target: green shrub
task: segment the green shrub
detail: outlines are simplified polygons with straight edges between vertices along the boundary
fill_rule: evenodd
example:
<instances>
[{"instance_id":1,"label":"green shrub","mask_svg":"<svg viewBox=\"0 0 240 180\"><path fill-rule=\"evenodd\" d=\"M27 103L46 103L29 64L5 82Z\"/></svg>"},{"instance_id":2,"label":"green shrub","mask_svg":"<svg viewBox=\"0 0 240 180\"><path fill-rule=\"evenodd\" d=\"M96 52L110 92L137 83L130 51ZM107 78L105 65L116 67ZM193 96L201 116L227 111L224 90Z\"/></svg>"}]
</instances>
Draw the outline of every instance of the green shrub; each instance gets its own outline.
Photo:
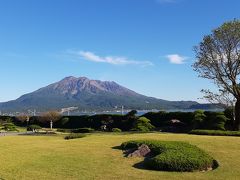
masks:
<instances>
[{"instance_id":1,"label":"green shrub","mask_svg":"<svg viewBox=\"0 0 240 180\"><path fill-rule=\"evenodd\" d=\"M57 129L58 132L67 133L69 133L73 130L69 129Z\"/></svg>"},{"instance_id":2,"label":"green shrub","mask_svg":"<svg viewBox=\"0 0 240 180\"><path fill-rule=\"evenodd\" d=\"M58 122L58 124L62 127L67 123L69 122L69 118L68 117L65 117L61 118Z\"/></svg>"},{"instance_id":3,"label":"green shrub","mask_svg":"<svg viewBox=\"0 0 240 180\"><path fill-rule=\"evenodd\" d=\"M132 130L133 131L140 131L147 132L155 128L150 122L150 120L145 117L141 117L137 119L136 118L136 122L135 120Z\"/></svg>"},{"instance_id":4,"label":"green shrub","mask_svg":"<svg viewBox=\"0 0 240 180\"><path fill-rule=\"evenodd\" d=\"M151 150L153 157L145 159L143 163L144 166L149 169L161 170L170 171L194 171L199 170L199 171L214 167L216 161L210 156L205 152L196 146L190 144L185 142L166 141L148 140L138 140L136 141L130 141L126 142L121 145L122 149L126 149L137 148L142 144L146 144Z\"/></svg>"},{"instance_id":5,"label":"green shrub","mask_svg":"<svg viewBox=\"0 0 240 180\"><path fill-rule=\"evenodd\" d=\"M217 115L214 122L215 122L213 125L212 129L219 130L225 130L225 123L226 123L228 119L224 114L221 114Z\"/></svg>"},{"instance_id":6,"label":"green shrub","mask_svg":"<svg viewBox=\"0 0 240 180\"><path fill-rule=\"evenodd\" d=\"M86 135L85 134L81 134L73 133L74 134L70 134L64 137L65 140L73 139L86 137Z\"/></svg>"},{"instance_id":7,"label":"green shrub","mask_svg":"<svg viewBox=\"0 0 240 180\"><path fill-rule=\"evenodd\" d=\"M1 128L6 131L18 131L16 127L13 123L3 123Z\"/></svg>"},{"instance_id":8,"label":"green shrub","mask_svg":"<svg viewBox=\"0 0 240 180\"><path fill-rule=\"evenodd\" d=\"M193 123L194 129L197 128L201 127L202 124L206 117L206 115L205 115L203 110L198 110L194 112Z\"/></svg>"},{"instance_id":9,"label":"green shrub","mask_svg":"<svg viewBox=\"0 0 240 180\"><path fill-rule=\"evenodd\" d=\"M196 129L198 130L193 130L189 132L189 134L204 135L220 136L240 136L240 131L230 131L214 130L206 130Z\"/></svg>"},{"instance_id":10,"label":"green shrub","mask_svg":"<svg viewBox=\"0 0 240 180\"><path fill-rule=\"evenodd\" d=\"M122 130L118 128L114 128L113 127L112 132L122 132Z\"/></svg>"},{"instance_id":11,"label":"green shrub","mask_svg":"<svg viewBox=\"0 0 240 180\"><path fill-rule=\"evenodd\" d=\"M42 127L38 125L34 124L33 125L29 125L27 128L28 131L33 131L34 132L40 130L38 129L42 129Z\"/></svg>"},{"instance_id":12,"label":"green shrub","mask_svg":"<svg viewBox=\"0 0 240 180\"><path fill-rule=\"evenodd\" d=\"M90 128L80 128L72 130L72 133L90 133L94 131L94 129Z\"/></svg>"}]
</instances>

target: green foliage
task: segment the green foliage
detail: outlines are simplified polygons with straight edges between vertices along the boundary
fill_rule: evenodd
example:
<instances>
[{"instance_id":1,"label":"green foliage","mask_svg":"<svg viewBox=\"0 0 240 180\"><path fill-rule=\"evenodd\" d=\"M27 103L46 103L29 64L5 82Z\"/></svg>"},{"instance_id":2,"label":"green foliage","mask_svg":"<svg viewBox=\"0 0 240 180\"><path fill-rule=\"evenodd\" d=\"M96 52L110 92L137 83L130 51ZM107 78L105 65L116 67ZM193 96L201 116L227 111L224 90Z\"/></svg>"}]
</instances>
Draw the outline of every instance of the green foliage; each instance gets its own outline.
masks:
<instances>
[{"instance_id":1,"label":"green foliage","mask_svg":"<svg viewBox=\"0 0 240 180\"><path fill-rule=\"evenodd\" d=\"M179 120L183 123L185 127L192 127L193 120L194 114L193 112L170 112L160 111L158 112L149 112L143 115L143 117L150 119L152 125L156 127L161 127L168 126L170 120L175 119ZM184 132L184 129L182 128L179 130Z\"/></svg>"},{"instance_id":2,"label":"green foliage","mask_svg":"<svg viewBox=\"0 0 240 180\"><path fill-rule=\"evenodd\" d=\"M198 110L194 112L193 124L194 128L197 128L201 127L202 124L206 117L206 115L205 115L203 110Z\"/></svg>"},{"instance_id":3,"label":"green foliage","mask_svg":"<svg viewBox=\"0 0 240 180\"><path fill-rule=\"evenodd\" d=\"M8 123L13 122L13 118L9 116L0 116L0 123Z\"/></svg>"},{"instance_id":4,"label":"green foliage","mask_svg":"<svg viewBox=\"0 0 240 180\"><path fill-rule=\"evenodd\" d=\"M86 135L85 134L81 134L73 133L75 134L70 134L64 137L65 140L73 139L86 137Z\"/></svg>"},{"instance_id":5,"label":"green foliage","mask_svg":"<svg viewBox=\"0 0 240 180\"><path fill-rule=\"evenodd\" d=\"M220 136L240 136L240 131L230 131L214 130L209 130L195 129L197 130L193 130L189 132L189 134L204 135Z\"/></svg>"},{"instance_id":6,"label":"green foliage","mask_svg":"<svg viewBox=\"0 0 240 180\"><path fill-rule=\"evenodd\" d=\"M132 110L125 115L127 116L136 116L137 112L136 110Z\"/></svg>"},{"instance_id":7,"label":"green foliage","mask_svg":"<svg viewBox=\"0 0 240 180\"><path fill-rule=\"evenodd\" d=\"M60 119L58 123L61 127L65 125L65 124L69 122L69 118L68 117L64 117Z\"/></svg>"},{"instance_id":8,"label":"green foliage","mask_svg":"<svg viewBox=\"0 0 240 180\"><path fill-rule=\"evenodd\" d=\"M122 130L118 128L112 128L112 132L122 132Z\"/></svg>"},{"instance_id":9,"label":"green foliage","mask_svg":"<svg viewBox=\"0 0 240 180\"><path fill-rule=\"evenodd\" d=\"M72 130L72 133L90 133L94 131L94 129L90 128L80 128Z\"/></svg>"},{"instance_id":10,"label":"green foliage","mask_svg":"<svg viewBox=\"0 0 240 180\"><path fill-rule=\"evenodd\" d=\"M42 127L38 125L34 124L30 125L27 127L28 132L29 131L33 131L34 132L40 130L38 129L42 129Z\"/></svg>"},{"instance_id":11,"label":"green foliage","mask_svg":"<svg viewBox=\"0 0 240 180\"><path fill-rule=\"evenodd\" d=\"M224 110L224 114L228 119L226 123L225 122L225 127L230 130L233 130L234 128L234 108L233 107L229 107Z\"/></svg>"},{"instance_id":12,"label":"green foliage","mask_svg":"<svg viewBox=\"0 0 240 180\"><path fill-rule=\"evenodd\" d=\"M133 129L131 130L136 131L141 131L145 132L150 131L155 128L150 122L150 120L145 117L141 117L135 120L137 121L134 122Z\"/></svg>"},{"instance_id":13,"label":"green foliage","mask_svg":"<svg viewBox=\"0 0 240 180\"><path fill-rule=\"evenodd\" d=\"M4 123L1 125L2 127L1 126L2 130L9 131L18 131L16 127L13 123Z\"/></svg>"},{"instance_id":14,"label":"green foliage","mask_svg":"<svg viewBox=\"0 0 240 180\"><path fill-rule=\"evenodd\" d=\"M213 129L220 130L225 130L225 123L227 122L228 118L225 118L227 117L223 114L220 114L216 116L214 126L213 124Z\"/></svg>"},{"instance_id":15,"label":"green foliage","mask_svg":"<svg viewBox=\"0 0 240 180\"><path fill-rule=\"evenodd\" d=\"M208 168L212 168L215 164L215 160L205 152L196 146L190 144L185 142L166 141L148 140L138 140L134 141L129 141L121 144L122 149L126 149L135 148L139 147L142 144L146 144L150 148L152 153L153 153L153 157L149 158L146 158L144 162L143 162L145 167L150 169L170 171L186 171L207 170Z\"/></svg>"},{"instance_id":16,"label":"green foliage","mask_svg":"<svg viewBox=\"0 0 240 180\"><path fill-rule=\"evenodd\" d=\"M73 130L69 129L57 129L57 132L68 133L69 133Z\"/></svg>"}]
</instances>

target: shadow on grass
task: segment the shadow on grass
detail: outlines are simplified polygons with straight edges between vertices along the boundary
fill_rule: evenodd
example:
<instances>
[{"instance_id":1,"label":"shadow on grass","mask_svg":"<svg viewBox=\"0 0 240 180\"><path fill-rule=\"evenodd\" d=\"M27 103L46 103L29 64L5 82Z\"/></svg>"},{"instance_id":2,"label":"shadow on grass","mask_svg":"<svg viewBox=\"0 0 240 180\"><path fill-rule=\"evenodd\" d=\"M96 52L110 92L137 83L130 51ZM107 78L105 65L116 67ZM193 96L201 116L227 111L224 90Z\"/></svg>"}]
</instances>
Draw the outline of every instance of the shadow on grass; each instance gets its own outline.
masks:
<instances>
[{"instance_id":1,"label":"shadow on grass","mask_svg":"<svg viewBox=\"0 0 240 180\"><path fill-rule=\"evenodd\" d=\"M112 149L122 150L122 147L120 146L116 146L112 147Z\"/></svg>"}]
</instances>

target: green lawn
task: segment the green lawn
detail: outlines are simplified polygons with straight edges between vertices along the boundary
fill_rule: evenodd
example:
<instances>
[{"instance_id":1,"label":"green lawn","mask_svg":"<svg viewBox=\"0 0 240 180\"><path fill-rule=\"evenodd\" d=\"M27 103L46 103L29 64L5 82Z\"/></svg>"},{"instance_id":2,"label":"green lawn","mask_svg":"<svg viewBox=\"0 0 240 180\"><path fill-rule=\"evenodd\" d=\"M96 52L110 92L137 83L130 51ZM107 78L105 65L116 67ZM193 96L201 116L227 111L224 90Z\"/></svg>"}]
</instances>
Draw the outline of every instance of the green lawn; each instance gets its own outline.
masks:
<instances>
[{"instance_id":1,"label":"green lawn","mask_svg":"<svg viewBox=\"0 0 240 180\"><path fill-rule=\"evenodd\" d=\"M80 139L68 140L64 140L62 136L8 136L0 137L0 177L4 179L91 179L178 179L215 179L219 180L234 179L240 179L240 137L203 136L180 134L171 134L149 133L147 134L93 134ZM136 139L152 139L163 140L186 141L203 149L215 158L220 163L220 167L213 171L205 172L198 172L186 173L155 171L138 169L132 166L142 160L139 158L127 158L123 157L122 151L111 147L120 145L122 142Z\"/></svg>"}]
</instances>

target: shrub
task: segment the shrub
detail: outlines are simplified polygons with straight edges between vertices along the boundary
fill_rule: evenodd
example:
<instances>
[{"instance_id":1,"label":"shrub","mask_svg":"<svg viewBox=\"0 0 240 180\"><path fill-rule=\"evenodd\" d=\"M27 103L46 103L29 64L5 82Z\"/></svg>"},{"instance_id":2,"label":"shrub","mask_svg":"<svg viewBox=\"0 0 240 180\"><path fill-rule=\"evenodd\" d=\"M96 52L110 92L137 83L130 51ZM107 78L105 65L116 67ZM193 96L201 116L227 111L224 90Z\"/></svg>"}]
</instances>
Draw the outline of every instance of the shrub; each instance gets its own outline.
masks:
<instances>
[{"instance_id":1,"label":"shrub","mask_svg":"<svg viewBox=\"0 0 240 180\"><path fill-rule=\"evenodd\" d=\"M204 135L220 136L240 136L240 131L230 131L214 130L206 130L196 129L198 130L193 130L189 132L189 134Z\"/></svg>"},{"instance_id":2,"label":"shrub","mask_svg":"<svg viewBox=\"0 0 240 180\"><path fill-rule=\"evenodd\" d=\"M69 122L69 118L68 117L64 117L60 119L58 123L59 126L62 127L67 123Z\"/></svg>"},{"instance_id":3,"label":"shrub","mask_svg":"<svg viewBox=\"0 0 240 180\"><path fill-rule=\"evenodd\" d=\"M67 133L69 133L73 130L69 129L57 129L58 132Z\"/></svg>"},{"instance_id":4,"label":"shrub","mask_svg":"<svg viewBox=\"0 0 240 180\"><path fill-rule=\"evenodd\" d=\"M79 134L73 133L75 134L70 134L64 137L65 140L73 139L86 137L86 135L84 134Z\"/></svg>"},{"instance_id":5,"label":"shrub","mask_svg":"<svg viewBox=\"0 0 240 180\"><path fill-rule=\"evenodd\" d=\"M2 129L6 131L18 131L16 127L13 123L3 123L2 125Z\"/></svg>"},{"instance_id":6,"label":"shrub","mask_svg":"<svg viewBox=\"0 0 240 180\"><path fill-rule=\"evenodd\" d=\"M146 140L139 140L135 141L130 141L126 142L121 145L122 149L126 149L135 148L139 147L142 144L146 144L150 148L152 153L153 153L153 157L147 158L144 160L143 164L146 168L158 170L173 171L187 171L206 170L215 166L215 160L205 152L196 146L190 144L185 142L166 141Z\"/></svg>"},{"instance_id":7,"label":"shrub","mask_svg":"<svg viewBox=\"0 0 240 180\"><path fill-rule=\"evenodd\" d=\"M194 128L198 128L201 127L202 123L206 117L206 115L205 115L203 110L198 110L194 112L193 123Z\"/></svg>"},{"instance_id":8,"label":"shrub","mask_svg":"<svg viewBox=\"0 0 240 180\"><path fill-rule=\"evenodd\" d=\"M28 132L29 131L31 131L35 132L39 130L40 129L42 129L41 126L34 124L27 127Z\"/></svg>"},{"instance_id":9,"label":"shrub","mask_svg":"<svg viewBox=\"0 0 240 180\"><path fill-rule=\"evenodd\" d=\"M223 114L218 114L220 115L217 115L214 122L215 122L213 125L212 129L221 130L225 130L225 123L227 122L228 118L225 118L227 117Z\"/></svg>"},{"instance_id":10,"label":"shrub","mask_svg":"<svg viewBox=\"0 0 240 180\"><path fill-rule=\"evenodd\" d=\"M94 129L90 128L80 128L72 130L72 133L90 133L94 131Z\"/></svg>"},{"instance_id":11,"label":"shrub","mask_svg":"<svg viewBox=\"0 0 240 180\"><path fill-rule=\"evenodd\" d=\"M141 117L135 120L137 121L134 122L133 129L131 130L136 131L141 131L146 132L151 130L155 128L150 122L150 120L144 117Z\"/></svg>"},{"instance_id":12,"label":"shrub","mask_svg":"<svg viewBox=\"0 0 240 180\"><path fill-rule=\"evenodd\" d=\"M112 132L122 132L122 130L118 128L114 128L113 127Z\"/></svg>"}]
</instances>

